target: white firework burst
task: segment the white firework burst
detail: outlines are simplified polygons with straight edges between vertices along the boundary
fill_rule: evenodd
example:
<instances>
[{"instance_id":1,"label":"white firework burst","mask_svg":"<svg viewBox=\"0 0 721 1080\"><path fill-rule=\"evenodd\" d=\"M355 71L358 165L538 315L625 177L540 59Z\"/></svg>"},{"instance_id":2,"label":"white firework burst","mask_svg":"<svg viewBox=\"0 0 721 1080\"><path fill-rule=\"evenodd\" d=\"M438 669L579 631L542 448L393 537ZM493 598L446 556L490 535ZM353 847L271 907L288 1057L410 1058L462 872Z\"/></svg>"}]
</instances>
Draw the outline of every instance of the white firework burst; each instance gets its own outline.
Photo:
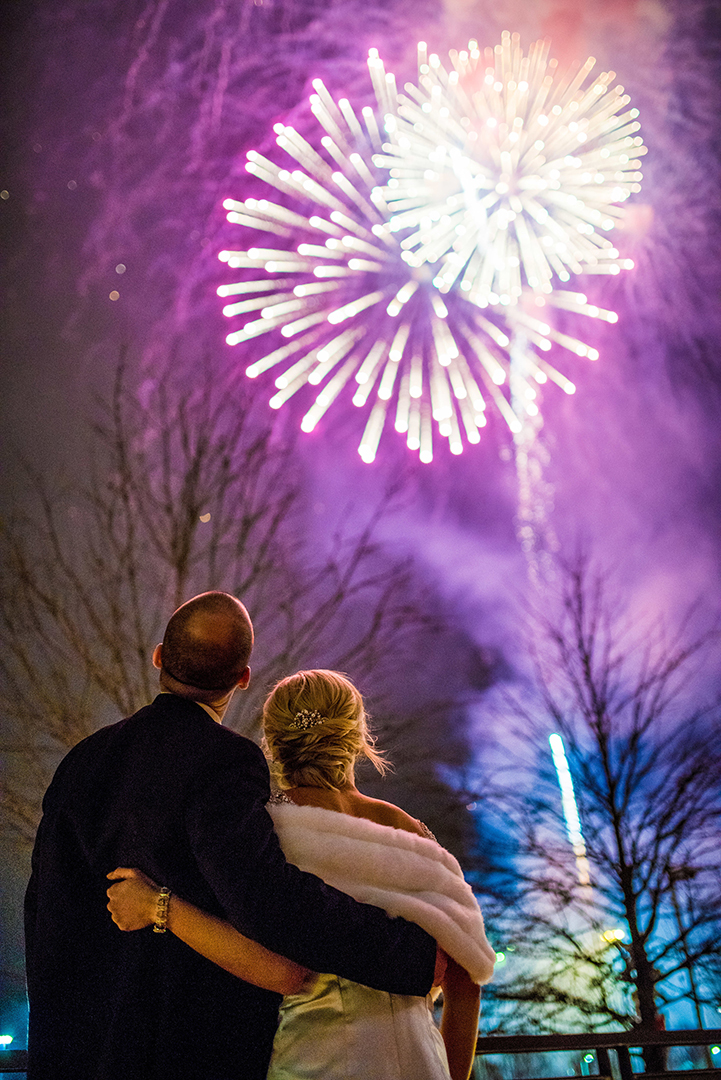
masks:
<instances>
[{"instance_id":1,"label":"white firework burst","mask_svg":"<svg viewBox=\"0 0 721 1080\"><path fill-rule=\"evenodd\" d=\"M401 246L422 261L444 261L438 287L445 293L457 283L476 303L507 305L516 304L526 286L544 293L578 273L616 274L630 263L622 261L607 235L623 215L622 203L641 187L640 159L646 152L639 132L638 109L627 109L630 100L620 85L611 88L616 73L604 72L585 86L595 64L593 58L558 75L556 62L548 59L549 41L536 41L524 57L517 34L503 33L501 46L481 52L473 40L466 51L450 53L454 68L449 73L435 54L427 58L425 43L419 45L419 85L407 84L386 124L390 137L375 163L391 173L382 194L392 212L391 229L402 235ZM374 55L369 64L377 87L385 81L382 61Z\"/></svg>"},{"instance_id":2,"label":"white firework burst","mask_svg":"<svg viewBox=\"0 0 721 1080\"><path fill-rule=\"evenodd\" d=\"M373 461L392 401L396 430L406 434L408 446L420 452L421 461L432 460L432 419L450 442L452 452L460 453L464 440L479 442L479 428L485 424L485 400L475 377L447 327L448 308L433 282L433 271L402 250L388 223L390 213L378 189L381 175L371 159L382 143L373 109L363 109L362 126L347 99L335 103L319 79L310 105L327 132L320 143L335 167L292 128L277 124L277 144L304 168L285 169L254 151L248 154L247 170L284 194L284 202L261 199L225 200L230 222L271 233L277 246L220 252L220 258L243 273L241 280L218 288L222 297L243 297L224 306L226 316L243 318L243 326L226 337L231 345L269 334L274 346L247 368L251 378L275 367L282 367L270 404L276 409L302 388L322 387L302 420L302 430L310 431L351 380L356 384L352 403L369 411L359 451L364 460ZM500 364L486 348L483 360L498 382L505 378Z\"/></svg>"},{"instance_id":3,"label":"white firework burst","mask_svg":"<svg viewBox=\"0 0 721 1080\"><path fill-rule=\"evenodd\" d=\"M299 391L306 397L310 388L319 387L300 425L309 432L342 394L368 413L359 453L365 461L373 461L383 429L394 417L396 429L427 463L433 456L433 426L447 439L452 453L461 453L464 442L478 443L488 402L492 402L516 434L526 418L538 415L537 385L554 380L569 394L576 388L542 356L555 344L592 359L599 355L586 344L555 329L546 315L549 305L615 322L616 315L588 304L585 294L552 290L547 279L535 286L526 271L526 283L506 295L482 288L482 266L503 256L509 266L521 263L508 242L510 221L498 227L507 235L505 249L485 245L495 212L484 204L483 230L479 224L472 252L466 242L468 222L454 221L448 228L470 159L458 156L457 131L450 124L445 136L438 126L420 128L406 99L398 100L393 76L385 72L374 50L369 61L379 111L365 107L360 119L345 98L336 102L319 79L310 106L326 133L317 149L292 128L276 124L277 144L292 159L288 168L251 150L246 169L281 194L281 199L226 200L228 220L256 233L271 233L273 247L256 242L246 249L220 252L220 258L239 271L239 280L217 289L222 297L238 297L223 308L227 317L242 319L242 327L226 337L230 345L267 335L272 346L246 369L251 378L273 368L280 369L270 403L276 409ZM610 243L599 244L580 232L586 264L618 271L622 264ZM426 101L416 95L421 116L434 116L425 106L441 96L435 90L444 80L440 63L433 62L435 83ZM419 173L418 154L435 155L433 169ZM481 222L477 207L487 195L459 210ZM461 161L460 172L436 165L442 159ZM436 121L450 117L450 105L441 105ZM581 269L577 245L572 270Z\"/></svg>"}]
</instances>

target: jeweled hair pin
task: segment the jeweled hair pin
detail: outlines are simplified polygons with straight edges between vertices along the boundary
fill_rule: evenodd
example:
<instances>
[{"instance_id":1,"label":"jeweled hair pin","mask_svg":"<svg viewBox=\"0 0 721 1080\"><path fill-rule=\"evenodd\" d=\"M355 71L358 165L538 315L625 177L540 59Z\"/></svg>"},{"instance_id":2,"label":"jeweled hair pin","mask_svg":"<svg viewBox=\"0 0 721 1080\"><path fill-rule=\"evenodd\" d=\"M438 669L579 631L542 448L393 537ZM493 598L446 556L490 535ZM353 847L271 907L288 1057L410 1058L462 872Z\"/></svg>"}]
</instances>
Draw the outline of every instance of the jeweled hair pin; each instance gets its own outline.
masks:
<instances>
[{"instance_id":1,"label":"jeweled hair pin","mask_svg":"<svg viewBox=\"0 0 721 1080\"><path fill-rule=\"evenodd\" d=\"M289 729L308 729L324 722L327 718L316 710L312 711L305 709L296 713L294 719L289 725Z\"/></svg>"}]
</instances>

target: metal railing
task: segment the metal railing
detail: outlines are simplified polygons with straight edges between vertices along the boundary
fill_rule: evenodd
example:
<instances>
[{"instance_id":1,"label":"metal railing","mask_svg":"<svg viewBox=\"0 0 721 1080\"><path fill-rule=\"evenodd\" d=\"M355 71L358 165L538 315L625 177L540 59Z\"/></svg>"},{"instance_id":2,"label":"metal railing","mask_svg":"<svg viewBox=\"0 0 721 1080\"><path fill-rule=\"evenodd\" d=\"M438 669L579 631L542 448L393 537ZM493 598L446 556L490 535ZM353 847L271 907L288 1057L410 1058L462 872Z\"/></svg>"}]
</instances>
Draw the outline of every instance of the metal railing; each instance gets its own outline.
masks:
<instances>
[{"instance_id":1,"label":"metal railing","mask_svg":"<svg viewBox=\"0 0 721 1080\"><path fill-rule=\"evenodd\" d=\"M648 1032L636 1027L633 1031L591 1034L482 1036L478 1041L476 1054L482 1059L485 1055L536 1053L555 1051L594 1051L600 1077L615 1080L610 1053L615 1053L621 1080L630 1080L637 1075L643 1075L646 1080L675 1075L685 1080L708 1079L721 1073L721 1068L712 1067L701 1069L667 1070L663 1072L638 1074L632 1069L631 1049L654 1046L667 1047L683 1047L700 1046L710 1048L721 1043L721 1029L695 1029L659 1032ZM0 1073L25 1072L27 1068L27 1050L0 1049ZM513 1080L520 1080L527 1074L519 1073ZM568 1080L567 1076L557 1080Z\"/></svg>"},{"instance_id":2,"label":"metal railing","mask_svg":"<svg viewBox=\"0 0 721 1080\"><path fill-rule=\"evenodd\" d=\"M543 1053L554 1051L594 1051L599 1077L611 1080L620 1075L621 1080L630 1080L637 1075L643 1075L647 1080L674 1075L690 1080L697 1077L708 1078L721 1074L721 1059L718 1067L712 1066L700 1069L667 1070L650 1073L634 1074L630 1050L651 1047L706 1047L711 1061L710 1048L721 1043L721 1029L692 1029L672 1031L647 1031L641 1027L628 1031L604 1033L534 1035L485 1036L479 1037L476 1053L482 1060L486 1055ZM516 1072L513 1080L532 1080L527 1072ZM611 1053L615 1055L618 1069L613 1071ZM483 1069L476 1066L476 1075L483 1077ZM569 1080L565 1077L552 1080Z\"/></svg>"}]
</instances>

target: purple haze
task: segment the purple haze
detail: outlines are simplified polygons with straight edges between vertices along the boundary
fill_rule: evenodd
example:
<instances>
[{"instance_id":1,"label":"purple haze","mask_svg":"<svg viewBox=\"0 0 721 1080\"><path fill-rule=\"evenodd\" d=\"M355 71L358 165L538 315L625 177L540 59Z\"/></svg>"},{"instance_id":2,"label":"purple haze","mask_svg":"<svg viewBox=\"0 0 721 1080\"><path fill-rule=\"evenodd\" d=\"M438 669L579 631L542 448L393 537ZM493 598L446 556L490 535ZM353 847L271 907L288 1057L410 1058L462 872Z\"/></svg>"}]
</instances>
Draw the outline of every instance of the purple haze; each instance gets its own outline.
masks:
<instances>
[{"instance_id":1,"label":"purple haze","mask_svg":"<svg viewBox=\"0 0 721 1080\"><path fill-rule=\"evenodd\" d=\"M221 200L253 193L244 165L246 150L273 147L272 122L281 119L307 134L316 130L306 102L314 76L360 105L372 101L365 60L372 45L401 78L413 76L416 41L423 37L441 54L474 38L495 45L503 29L519 30L524 45L552 33L556 54L567 60L597 56L599 69L613 68L639 108L646 145L643 189L619 246L637 268L592 290L621 316L616 326L591 326L587 339L601 351L601 360L563 365L579 389L571 399L553 387L545 392L542 440L550 456L545 475L553 492L552 524L565 552L585 541L602 562L616 567L633 616L678 615L698 596L707 615L718 612L721 589L720 305L721 265L721 13L713 0L514 0L510 3L419 0L228 0L98 0L19 4L8 16L12 61L3 122L7 152L1 211L7 226L2 422L7 444L19 448L40 469L59 463L71 474L81 437L77 419L113 367L124 343L140 356L149 373L170 347L191 378L198 357L209 356L222 377L251 361L253 350L228 349L216 288L228 275L215 254L231 245ZM442 452L426 467L389 433L373 466L363 466L356 453L361 428L354 409L335 406L301 445L319 546L331 535L337 518L359 518L400 471L407 478L405 507L387 528L386 543L414 554L452 611L462 637L503 660L505 671L525 668L518 648L516 599L527 591L527 571L515 535L516 481L508 433L496 417L484 431L481 444L457 458ZM2 478L7 505L22 501L18 472L11 465ZM269 382L257 381L257 409L271 421Z\"/></svg>"}]
</instances>

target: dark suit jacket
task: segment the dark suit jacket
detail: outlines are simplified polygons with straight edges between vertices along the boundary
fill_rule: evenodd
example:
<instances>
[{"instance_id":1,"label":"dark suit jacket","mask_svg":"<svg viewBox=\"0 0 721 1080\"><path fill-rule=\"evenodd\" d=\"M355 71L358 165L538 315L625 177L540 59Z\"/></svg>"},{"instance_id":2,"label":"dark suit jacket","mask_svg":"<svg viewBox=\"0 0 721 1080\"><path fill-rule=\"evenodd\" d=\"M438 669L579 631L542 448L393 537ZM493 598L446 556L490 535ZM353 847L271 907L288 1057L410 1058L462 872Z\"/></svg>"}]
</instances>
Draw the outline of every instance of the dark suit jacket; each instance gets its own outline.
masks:
<instances>
[{"instance_id":1,"label":"dark suit jacket","mask_svg":"<svg viewBox=\"0 0 721 1080\"><path fill-rule=\"evenodd\" d=\"M425 994L432 980L436 944L417 927L356 902L285 862L265 807L269 792L268 769L257 745L215 723L196 703L165 693L132 717L100 730L76 746L61 763L45 798L26 901L26 943L30 1007L29 1080L264 1080L277 1018L278 996L247 985L196 954L170 933L119 932L106 909L106 874L118 865L137 867L203 909L226 917L246 935L314 970L336 973L364 984L402 994Z\"/></svg>"}]
</instances>

